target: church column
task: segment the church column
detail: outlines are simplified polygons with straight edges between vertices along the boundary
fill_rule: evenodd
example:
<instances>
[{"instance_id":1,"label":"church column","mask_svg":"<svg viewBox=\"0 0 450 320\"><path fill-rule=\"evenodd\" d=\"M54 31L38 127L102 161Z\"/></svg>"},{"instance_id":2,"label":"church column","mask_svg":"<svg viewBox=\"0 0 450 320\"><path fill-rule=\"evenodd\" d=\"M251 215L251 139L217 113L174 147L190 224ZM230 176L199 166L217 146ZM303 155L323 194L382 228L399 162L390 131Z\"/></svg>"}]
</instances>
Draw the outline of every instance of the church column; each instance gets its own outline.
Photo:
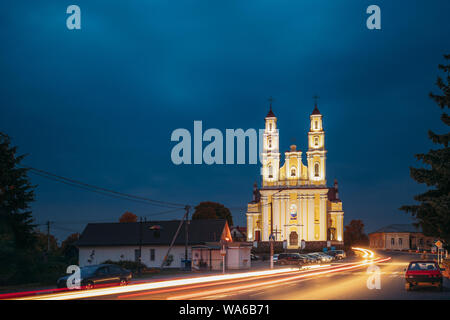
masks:
<instances>
[{"instance_id":1,"label":"church column","mask_svg":"<svg viewBox=\"0 0 450 320\"><path fill-rule=\"evenodd\" d=\"M277 227L279 231L279 225L278 227L279 221L279 214L280 208L278 196L276 196L274 197L276 198L272 197L273 205L273 232L276 237L275 232L277 229ZM279 240L279 235L277 235L276 239ZM270 234L270 229L269 232Z\"/></svg>"},{"instance_id":2,"label":"church column","mask_svg":"<svg viewBox=\"0 0 450 320\"><path fill-rule=\"evenodd\" d=\"M320 217L321 231L320 240L322 241L326 241L327 239L327 230L328 226L327 215L326 204L327 194L321 194L320 199Z\"/></svg>"},{"instance_id":3,"label":"church column","mask_svg":"<svg viewBox=\"0 0 450 320\"><path fill-rule=\"evenodd\" d=\"M269 210L270 210L266 196L265 196L261 198L262 200L262 221L261 240L264 241L268 241L268 230L269 214Z\"/></svg>"},{"instance_id":4,"label":"church column","mask_svg":"<svg viewBox=\"0 0 450 320\"><path fill-rule=\"evenodd\" d=\"M307 198L304 193L301 196L302 221L303 227L302 226L303 232L302 231L303 237L303 238L306 242L308 239L308 225L309 219L308 221L307 202Z\"/></svg>"},{"instance_id":5,"label":"church column","mask_svg":"<svg viewBox=\"0 0 450 320\"><path fill-rule=\"evenodd\" d=\"M301 225L303 224L303 211L301 206L302 204L302 199L301 201L302 196L299 192L297 195L297 222L300 226L299 228L298 226L298 239L299 247L301 244L301 240L304 239L303 227Z\"/></svg>"},{"instance_id":6,"label":"church column","mask_svg":"<svg viewBox=\"0 0 450 320\"><path fill-rule=\"evenodd\" d=\"M309 241L313 241L315 240L315 236L314 232L315 226L314 207L314 195L312 194L308 194L307 198L308 204L308 235Z\"/></svg>"},{"instance_id":7,"label":"church column","mask_svg":"<svg viewBox=\"0 0 450 320\"><path fill-rule=\"evenodd\" d=\"M282 194L281 193L280 200L280 208L281 206L280 214L281 222L280 229L281 233L278 235L280 236L279 240L281 241L286 239L285 233L285 229L284 225L286 224L285 205L285 196Z\"/></svg>"},{"instance_id":8,"label":"church column","mask_svg":"<svg viewBox=\"0 0 450 320\"><path fill-rule=\"evenodd\" d=\"M247 214L247 241L254 241L254 237L253 224L253 216Z\"/></svg>"}]
</instances>

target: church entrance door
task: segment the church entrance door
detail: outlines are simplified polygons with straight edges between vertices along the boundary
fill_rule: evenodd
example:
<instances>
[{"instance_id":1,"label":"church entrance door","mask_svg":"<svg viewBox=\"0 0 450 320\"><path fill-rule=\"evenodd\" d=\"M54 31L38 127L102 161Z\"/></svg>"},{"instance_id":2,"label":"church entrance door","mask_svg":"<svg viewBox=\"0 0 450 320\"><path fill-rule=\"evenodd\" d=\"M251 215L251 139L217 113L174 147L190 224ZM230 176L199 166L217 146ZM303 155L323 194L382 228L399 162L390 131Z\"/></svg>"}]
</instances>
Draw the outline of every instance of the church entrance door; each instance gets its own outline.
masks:
<instances>
[{"instance_id":1,"label":"church entrance door","mask_svg":"<svg viewBox=\"0 0 450 320\"><path fill-rule=\"evenodd\" d=\"M289 242L290 246L298 246L298 234L294 231L292 231L289 236Z\"/></svg>"},{"instance_id":2,"label":"church entrance door","mask_svg":"<svg viewBox=\"0 0 450 320\"><path fill-rule=\"evenodd\" d=\"M254 240L259 242L261 240L260 237L260 230L256 230L255 232L255 236Z\"/></svg>"}]
</instances>

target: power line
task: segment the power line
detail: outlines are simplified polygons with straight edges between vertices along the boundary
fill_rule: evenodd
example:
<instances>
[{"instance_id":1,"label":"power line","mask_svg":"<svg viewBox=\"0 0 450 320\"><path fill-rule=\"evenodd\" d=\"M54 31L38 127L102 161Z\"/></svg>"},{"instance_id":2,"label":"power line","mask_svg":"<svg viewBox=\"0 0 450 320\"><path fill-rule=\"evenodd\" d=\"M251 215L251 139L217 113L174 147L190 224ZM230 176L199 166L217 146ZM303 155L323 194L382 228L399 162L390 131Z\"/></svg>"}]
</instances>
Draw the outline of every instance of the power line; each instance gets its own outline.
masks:
<instances>
[{"instance_id":1,"label":"power line","mask_svg":"<svg viewBox=\"0 0 450 320\"><path fill-rule=\"evenodd\" d=\"M51 180L59 182L76 187L89 191L98 193L126 200L144 203L156 206L171 208L184 208L186 204L175 203L151 199L146 197L138 196L116 191L93 185L82 182L74 179L68 178L61 176L42 170L31 167L24 167L32 173Z\"/></svg>"}]
</instances>

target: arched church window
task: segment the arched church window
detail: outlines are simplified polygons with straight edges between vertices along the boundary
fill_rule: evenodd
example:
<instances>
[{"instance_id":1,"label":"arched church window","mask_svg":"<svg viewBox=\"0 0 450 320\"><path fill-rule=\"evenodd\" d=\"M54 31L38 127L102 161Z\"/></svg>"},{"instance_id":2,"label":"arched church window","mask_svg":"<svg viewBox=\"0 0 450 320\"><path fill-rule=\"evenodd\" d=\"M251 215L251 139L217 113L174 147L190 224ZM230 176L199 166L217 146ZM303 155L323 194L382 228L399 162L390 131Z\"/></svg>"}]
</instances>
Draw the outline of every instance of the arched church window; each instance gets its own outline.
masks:
<instances>
[{"instance_id":1,"label":"arched church window","mask_svg":"<svg viewBox=\"0 0 450 320\"><path fill-rule=\"evenodd\" d=\"M316 177L319 177L319 163L315 163L314 168L314 172Z\"/></svg>"},{"instance_id":2,"label":"arched church window","mask_svg":"<svg viewBox=\"0 0 450 320\"><path fill-rule=\"evenodd\" d=\"M319 137L316 136L314 139L314 142L317 147L319 144Z\"/></svg>"},{"instance_id":3,"label":"arched church window","mask_svg":"<svg viewBox=\"0 0 450 320\"><path fill-rule=\"evenodd\" d=\"M267 177L272 178L273 176L273 169L271 165L270 164L268 168L269 170L269 176Z\"/></svg>"},{"instance_id":4,"label":"arched church window","mask_svg":"<svg viewBox=\"0 0 450 320\"><path fill-rule=\"evenodd\" d=\"M272 123L269 123L269 131L272 131Z\"/></svg>"},{"instance_id":5,"label":"arched church window","mask_svg":"<svg viewBox=\"0 0 450 320\"><path fill-rule=\"evenodd\" d=\"M315 129L318 129L318 121L315 121Z\"/></svg>"},{"instance_id":6,"label":"arched church window","mask_svg":"<svg viewBox=\"0 0 450 320\"><path fill-rule=\"evenodd\" d=\"M271 148L272 148L272 142L271 138L269 138L268 143L268 147Z\"/></svg>"}]
</instances>

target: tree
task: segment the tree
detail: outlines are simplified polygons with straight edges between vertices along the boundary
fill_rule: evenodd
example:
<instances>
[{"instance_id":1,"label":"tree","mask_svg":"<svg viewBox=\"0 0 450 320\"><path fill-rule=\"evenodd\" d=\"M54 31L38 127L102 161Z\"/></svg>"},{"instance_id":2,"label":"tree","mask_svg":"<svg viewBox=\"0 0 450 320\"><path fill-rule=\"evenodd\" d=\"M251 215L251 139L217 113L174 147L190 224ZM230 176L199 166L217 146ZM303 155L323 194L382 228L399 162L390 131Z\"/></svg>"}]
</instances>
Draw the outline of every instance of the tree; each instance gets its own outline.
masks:
<instances>
[{"instance_id":1,"label":"tree","mask_svg":"<svg viewBox=\"0 0 450 320\"><path fill-rule=\"evenodd\" d=\"M414 196L414 200L419 204L411 205L404 205L400 209L412 215L416 221L415 225L421 227L425 236L432 236L444 240L444 245L446 249L450 249L450 149L448 145L450 132L439 134L429 130L428 135L430 139L433 143L443 146L439 149L431 149L427 154L415 154L416 159L425 164L426 168L416 168L410 167L410 176L418 183L427 185L430 188L424 193ZM450 55L444 55L447 62L446 66L441 64L437 68L447 73L445 82L439 75L436 83L442 94L436 94L430 93L429 95L443 111L441 118L442 122L449 127L450 123L450 117L444 110L450 106L450 65L448 62Z\"/></svg>"},{"instance_id":2,"label":"tree","mask_svg":"<svg viewBox=\"0 0 450 320\"><path fill-rule=\"evenodd\" d=\"M130 222L137 222L138 218L136 215L128 211L127 211L119 218L119 222L123 223Z\"/></svg>"},{"instance_id":3,"label":"tree","mask_svg":"<svg viewBox=\"0 0 450 320\"><path fill-rule=\"evenodd\" d=\"M226 219L229 225L232 226L233 224L232 216L230 210L223 205L219 203L207 201L201 203L195 207L195 211L193 215L192 214L192 219Z\"/></svg>"},{"instance_id":4,"label":"tree","mask_svg":"<svg viewBox=\"0 0 450 320\"><path fill-rule=\"evenodd\" d=\"M75 244L78 240L80 236L80 234L78 233L74 233L70 235L61 243L61 247L60 250L62 255L66 261L70 264L77 264L78 260L78 255L79 251Z\"/></svg>"},{"instance_id":5,"label":"tree","mask_svg":"<svg viewBox=\"0 0 450 320\"><path fill-rule=\"evenodd\" d=\"M364 223L360 220L351 220L349 224L345 226L344 237L344 243L346 247L350 247L354 245L367 245L369 241L368 242L368 237L364 232Z\"/></svg>"},{"instance_id":6,"label":"tree","mask_svg":"<svg viewBox=\"0 0 450 320\"><path fill-rule=\"evenodd\" d=\"M26 155L17 155L17 147L11 145L10 136L0 132L0 262L0 283L7 283L11 282L25 280L30 271L33 266L34 260L34 251L37 241L32 217L30 209L30 204L34 199L34 187L30 183L27 175L28 169L20 167L20 163Z\"/></svg>"}]
</instances>

